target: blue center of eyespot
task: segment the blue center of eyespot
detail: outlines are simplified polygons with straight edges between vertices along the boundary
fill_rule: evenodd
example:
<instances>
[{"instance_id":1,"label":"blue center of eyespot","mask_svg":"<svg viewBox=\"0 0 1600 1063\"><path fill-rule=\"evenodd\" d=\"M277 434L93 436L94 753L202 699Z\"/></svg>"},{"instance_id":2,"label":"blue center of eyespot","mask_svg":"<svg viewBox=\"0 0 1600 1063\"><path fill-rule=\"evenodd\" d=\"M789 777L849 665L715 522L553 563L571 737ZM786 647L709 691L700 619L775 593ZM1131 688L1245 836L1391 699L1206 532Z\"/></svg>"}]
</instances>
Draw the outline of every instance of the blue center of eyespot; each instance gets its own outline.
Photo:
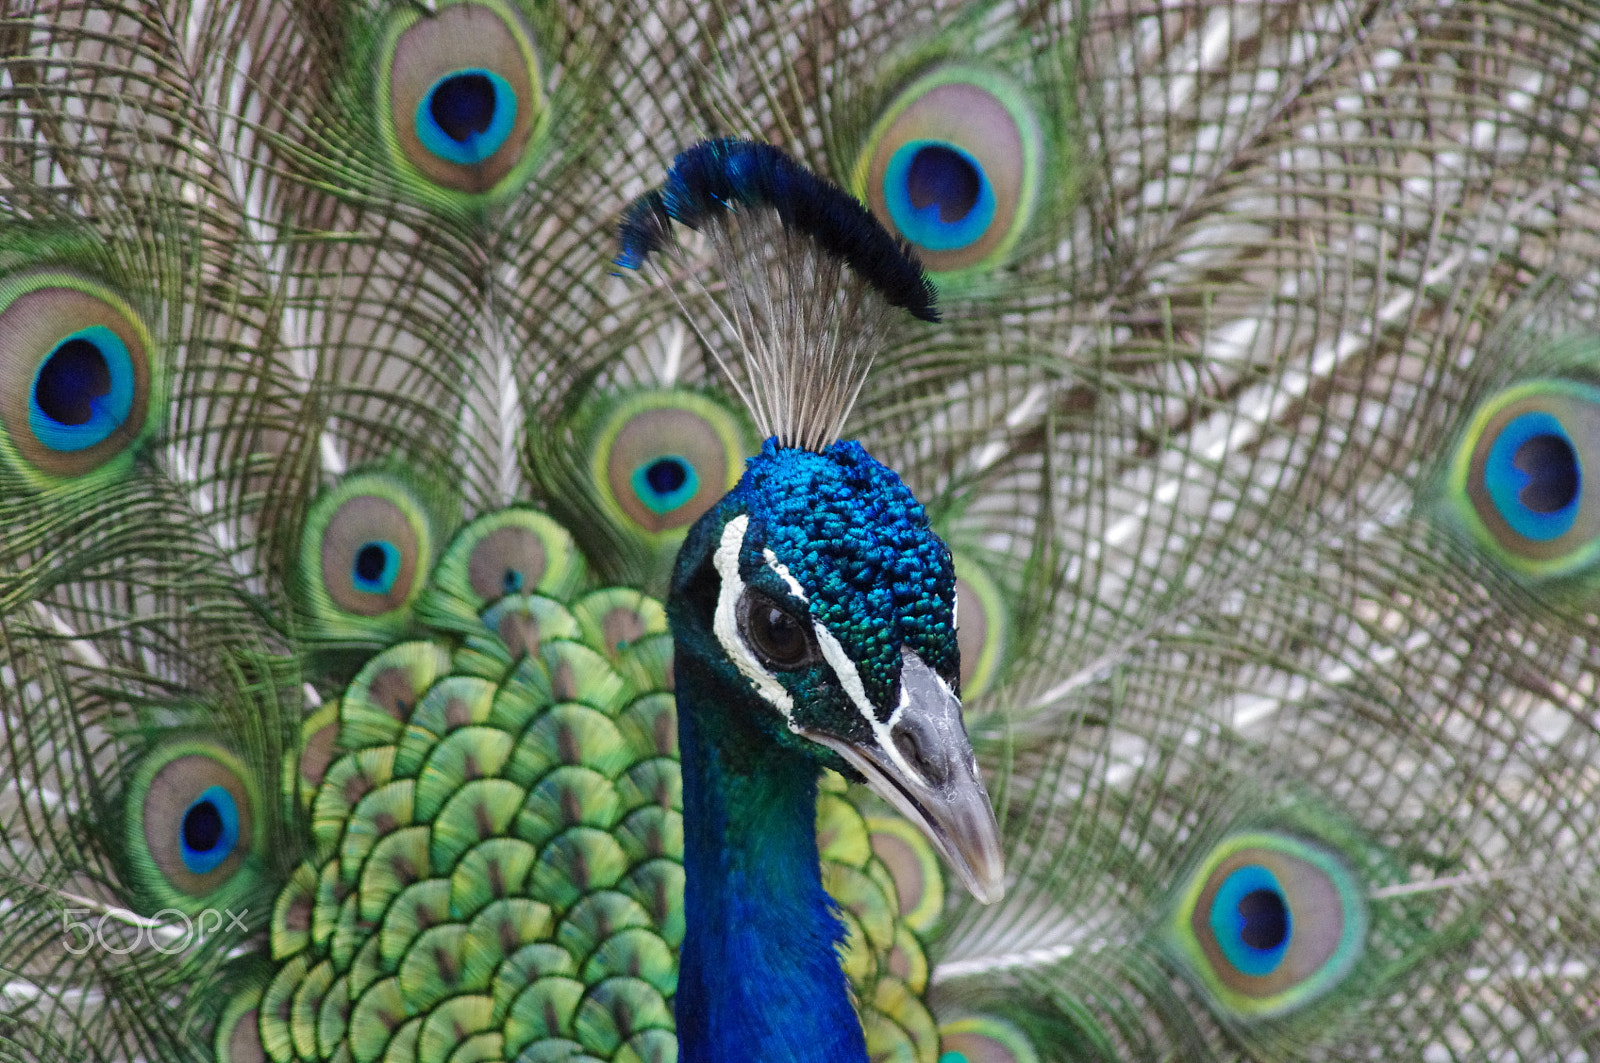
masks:
<instances>
[{"instance_id":1,"label":"blue center of eyespot","mask_svg":"<svg viewBox=\"0 0 1600 1063\"><path fill-rule=\"evenodd\" d=\"M180 854L186 868L194 874L204 874L213 870L232 854L238 845L240 828L238 808L231 793L222 786L211 786L201 793L185 810L180 827Z\"/></svg>"},{"instance_id":2,"label":"blue center of eyespot","mask_svg":"<svg viewBox=\"0 0 1600 1063\"><path fill-rule=\"evenodd\" d=\"M994 192L978 159L959 147L943 141L915 140L902 145L889 160L884 179L885 202L896 228L909 242L932 251L949 251L966 247L984 236L993 221L997 208Z\"/></svg>"},{"instance_id":3,"label":"blue center of eyespot","mask_svg":"<svg viewBox=\"0 0 1600 1063\"><path fill-rule=\"evenodd\" d=\"M417 136L427 150L446 161L462 165L476 165L491 157L503 146L510 134L516 117L518 101L509 83L499 75L487 70L473 68L454 71L437 80L418 104L415 120Z\"/></svg>"},{"instance_id":4,"label":"blue center of eyespot","mask_svg":"<svg viewBox=\"0 0 1600 1063\"><path fill-rule=\"evenodd\" d=\"M67 452L83 450L102 442L126 422L132 406L135 386L132 358L124 342L106 326L94 326L76 331L61 340L40 364L31 389L29 424L35 438L52 451Z\"/></svg>"},{"instance_id":5,"label":"blue center of eyespot","mask_svg":"<svg viewBox=\"0 0 1600 1063\"><path fill-rule=\"evenodd\" d=\"M1231 872L1214 895L1209 922L1213 935L1226 960L1242 974L1259 977L1271 974L1282 961L1292 938L1292 919L1284 892L1275 875L1261 865L1246 865Z\"/></svg>"},{"instance_id":6,"label":"blue center of eyespot","mask_svg":"<svg viewBox=\"0 0 1600 1063\"><path fill-rule=\"evenodd\" d=\"M400 572L401 564L400 552L392 543L382 540L373 540L362 544L355 552L351 574L354 587L363 592L375 594L387 594L394 586Z\"/></svg>"},{"instance_id":7,"label":"blue center of eyespot","mask_svg":"<svg viewBox=\"0 0 1600 1063\"><path fill-rule=\"evenodd\" d=\"M939 1058L938 1063L969 1063L968 1057L964 1052L951 1050L944 1052Z\"/></svg>"},{"instance_id":8,"label":"blue center of eyespot","mask_svg":"<svg viewBox=\"0 0 1600 1063\"><path fill-rule=\"evenodd\" d=\"M524 585L524 576L519 570L507 568L503 574L502 583L506 595L520 593Z\"/></svg>"},{"instance_id":9,"label":"blue center of eyespot","mask_svg":"<svg viewBox=\"0 0 1600 1063\"><path fill-rule=\"evenodd\" d=\"M1532 411L1515 416L1501 431L1489 451L1484 468L1485 488L1496 510L1516 534L1531 541L1546 542L1560 537L1571 529L1578 515L1582 486L1582 468L1574 444L1557 417L1544 411Z\"/></svg>"},{"instance_id":10,"label":"blue center of eyespot","mask_svg":"<svg viewBox=\"0 0 1600 1063\"><path fill-rule=\"evenodd\" d=\"M640 501L652 512L659 514L669 512L690 501L699 491L698 476L689 460L675 455L665 455L650 460L636 468L631 478L633 488Z\"/></svg>"}]
</instances>

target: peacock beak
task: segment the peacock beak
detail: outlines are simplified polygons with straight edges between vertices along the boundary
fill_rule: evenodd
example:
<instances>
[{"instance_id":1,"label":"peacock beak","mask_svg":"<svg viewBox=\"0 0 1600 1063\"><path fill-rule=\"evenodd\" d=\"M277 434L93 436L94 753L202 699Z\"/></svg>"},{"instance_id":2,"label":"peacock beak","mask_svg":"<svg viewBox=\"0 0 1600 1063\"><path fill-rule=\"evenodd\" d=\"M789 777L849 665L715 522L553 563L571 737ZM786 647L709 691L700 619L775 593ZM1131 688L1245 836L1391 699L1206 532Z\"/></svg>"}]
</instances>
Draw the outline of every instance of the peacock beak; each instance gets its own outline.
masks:
<instances>
[{"instance_id":1,"label":"peacock beak","mask_svg":"<svg viewBox=\"0 0 1600 1063\"><path fill-rule=\"evenodd\" d=\"M963 721L960 702L947 684L912 651L902 650L901 701L887 724L877 724L875 741L849 741L816 731L806 736L837 752L867 779L868 785L920 828L978 902L992 905L1004 896L1004 864L996 822Z\"/></svg>"}]
</instances>

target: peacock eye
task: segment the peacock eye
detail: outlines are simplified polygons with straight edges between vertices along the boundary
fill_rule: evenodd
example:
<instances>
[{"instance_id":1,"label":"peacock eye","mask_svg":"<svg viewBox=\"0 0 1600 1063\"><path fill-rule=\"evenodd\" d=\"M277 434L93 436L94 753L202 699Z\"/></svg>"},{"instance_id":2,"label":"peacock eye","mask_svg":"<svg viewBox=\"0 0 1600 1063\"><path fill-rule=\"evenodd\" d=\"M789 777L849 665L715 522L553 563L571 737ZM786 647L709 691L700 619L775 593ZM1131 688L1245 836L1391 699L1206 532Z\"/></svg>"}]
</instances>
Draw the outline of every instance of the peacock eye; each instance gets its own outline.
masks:
<instances>
[{"instance_id":1,"label":"peacock eye","mask_svg":"<svg viewBox=\"0 0 1600 1063\"><path fill-rule=\"evenodd\" d=\"M1593 565L1600 550L1600 498L1595 442L1600 425L1600 388L1582 381L1549 378L1525 381L1493 395L1479 407L1454 455L1448 499L1477 543L1496 561L1517 572L1537 579L1578 575Z\"/></svg>"},{"instance_id":2,"label":"peacock eye","mask_svg":"<svg viewBox=\"0 0 1600 1063\"><path fill-rule=\"evenodd\" d=\"M593 470L600 485L625 518L627 523L652 535L688 527L738 480L742 467L738 424L725 412L696 395L642 393L618 405L598 433Z\"/></svg>"},{"instance_id":3,"label":"peacock eye","mask_svg":"<svg viewBox=\"0 0 1600 1063\"><path fill-rule=\"evenodd\" d=\"M374 470L352 474L313 501L306 514L299 551L298 587L303 605L318 629L318 637L361 638L389 635L402 629L410 622L412 604L425 586L435 555L435 526L450 518L436 514L447 508L430 491L401 474Z\"/></svg>"},{"instance_id":4,"label":"peacock eye","mask_svg":"<svg viewBox=\"0 0 1600 1063\"><path fill-rule=\"evenodd\" d=\"M153 345L147 325L115 292L90 280L65 273L43 273L0 281L0 361L9 371L0 392L0 453L44 480L79 478L111 462L126 462L145 433L160 366L152 357Z\"/></svg>"},{"instance_id":5,"label":"peacock eye","mask_svg":"<svg viewBox=\"0 0 1600 1063\"><path fill-rule=\"evenodd\" d=\"M811 639L805 624L764 594L747 590L740 601L740 628L745 640L766 666L782 670L793 670L810 662L814 655Z\"/></svg>"},{"instance_id":6,"label":"peacock eye","mask_svg":"<svg viewBox=\"0 0 1600 1063\"><path fill-rule=\"evenodd\" d=\"M927 269L936 274L992 268L1002 263L1029 226L1042 179L1043 148L1038 121L1022 92L1006 78L981 69L950 67L936 70L908 86L881 115L859 157L852 177L855 192L887 228L913 245Z\"/></svg>"},{"instance_id":7,"label":"peacock eye","mask_svg":"<svg viewBox=\"0 0 1600 1063\"><path fill-rule=\"evenodd\" d=\"M1185 885L1181 901L1174 910L1169 940L1184 972L1202 988L1217 1008L1237 1017L1266 1017L1289 1014L1341 985L1363 955L1368 918L1361 885L1337 853L1287 833L1265 830L1228 838L1214 848Z\"/></svg>"},{"instance_id":8,"label":"peacock eye","mask_svg":"<svg viewBox=\"0 0 1600 1063\"><path fill-rule=\"evenodd\" d=\"M155 908L169 906L191 912L211 904L224 892L240 889L250 876L252 854L260 851L256 830L264 803L260 788L243 762L229 751L205 741L182 741L152 752L137 768L127 798L125 847L146 902Z\"/></svg>"},{"instance_id":9,"label":"peacock eye","mask_svg":"<svg viewBox=\"0 0 1600 1063\"><path fill-rule=\"evenodd\" d=\"M513 6L494 0L443 5L434 13L423 17L409 12L395 23L378 79L385 135L396 158L413 174L435 187L469 196L500 196L518 188L537 158L537 146L547 122L547 103L541 88L541 72L529 30Z\"/></svg>"}]
</instances>

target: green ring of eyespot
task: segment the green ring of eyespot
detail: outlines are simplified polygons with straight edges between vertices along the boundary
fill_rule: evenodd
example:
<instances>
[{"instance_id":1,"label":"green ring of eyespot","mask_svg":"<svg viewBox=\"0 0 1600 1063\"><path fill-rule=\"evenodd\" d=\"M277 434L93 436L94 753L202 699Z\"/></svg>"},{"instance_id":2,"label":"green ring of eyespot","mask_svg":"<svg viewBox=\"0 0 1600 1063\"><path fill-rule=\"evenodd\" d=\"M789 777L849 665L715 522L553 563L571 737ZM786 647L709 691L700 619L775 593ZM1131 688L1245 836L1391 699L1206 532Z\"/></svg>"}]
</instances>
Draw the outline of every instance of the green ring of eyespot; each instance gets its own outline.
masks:
<instances>
[{"instance_id":1,"label":"green ring of eyespot","mask_svg":"<svg viewBox=\"0 0 1600 1063\"><path fill-rule=\"evenodd\" d=\"M1477 405L1454 449L1445 479L1448 506L1454 522L1491 559L1520 576L1536 579L1559 579L1583 574L1600 561L1600 475L1583 476L1592 440L1600 440L1600 387L1578 380L1550 377L1524 381L1499 391ZM1569 505L1549 514L1519 513L1517 494L1525 484L1511 482L1509 445L1526 442L1536 434L1565 443L1574 466L1574 494Z\"/></svg>"},{"instance_id":2,"label":"green ring of eyespot","mask_svg":"<svg viewBox=\"0 0 1600 1063\"><path fill-rule=\"evenodd\" d=\"M468 208L499 202L520 191L536 167L551 120L549 101L541 82L543 72L530 29L516 10L498 0L455 0L441 4L430 14L407 8L393 18L384 31L377 50L378 68L372 80L380 137L394 166L418 194L437 203ZM490 81L497 101L493 124L467 146L453 145L422 119L432 95L451 78L478 73ZM412 74L396 68L411 57L402 50L413 31L431 35L414 42L425 59L433 47L435 57ZM520 68L492 66L496 45L508 45ZM494 21L466 30L452 24L469 22L480 13ZM420 153L413 157L405 148L412 142ZM498 26L504 39L489 37ZM457 38L470 38L471 45L458 43ZM404 87L397 98L397 83Z\"/></svg>"},{"instance_id":3,"label":"green ring of eyespot","mask_svg":"<svg viewBox=\"0 0 1600 1063\"><path fill-rule=\"evenodd\" d=\"M1293 835L1258 830L1229 836L1211 848L1199 865L1187 875L1162 933L1167 947L1206 995L1220 1008L1241 1019L1266 1019L1291 1013L1324 996L1348 976L1363 954L1369 919L1363 891L1354 875L1336 854ZM1217 971L1193 929L1195 920L1208 927L1215 925L1215 912L1201 909L1201 901L1219 868L1230 859L1258 851L1280 861L1296 863L1325 878L1328 889L1340 900L1338 934L1320 967L1295 984L1271 994L1246 992L1227 984L1226 978L1246 979L1278 976L1277 962L1265 976L1248 970ZM1304 900L1286 885L1279 886L1301 935L1315 934L1304 913L1294 914L1295 901ZM1293 973L1291 969L1282 972L1284 979ZM1227 948L1218 947L1226 958Z\"/></svg>"},{"instance_id":4,"label":"green ring of eyespot","mask_svg":"<svg viewBox=\"0 0 1600 1063\"><path fill-rule=\"evenodd\" d=\"M1019 85L1006 75L982 67L956 64L939 66L918 77L897 94L872 127L850 172L850 188L890 229L913 244L931 276L945 284L990 271L1008 259L1035 216L1043 180L1044 138L1039 120ZM959 92L965 87L983 95L968 102L958 118L948 119L937 112L915 116L920 123L940 127L908 138L883 161L885 181L892 174L903 176L914 161L906 155L907 147L944 149L952 159L965 159L978 178L970 213L948 226L937 224L928 208L919 208L889 190L870 187L879 165L880 145L907 113L940 92ZM985 98L994 101L991 113L1004 116L1014 134L1018 155L1015 181L996 182L1004 175L997 160L984 158L990 147L979 146L977 136L934 135L972 116ZM939 237L923 244L916 239L917 228L908 231L903 223L915 216L927 220ZM976 236L967 230L984 218L991 227L1009 215L1009 220L997 236L988 231ZM1005 205L1014 183L1015 204L1008 211ZM967 262L969 248L977 257Z\"/></svg>"},{"instance_id":5,"label":"green ring of eyespot","mask_svg":"<svg viewBox=\"0 0 1600 1063\"><path fill-rule=\"evenodd\" d=\"M101 282L64 270L40 270L0 279L0 363L9 366L11 386L0 390L0 457L38 486L51 486L95 476L116 475L129 467L140 444L156 430L166 371L146 322L125 299Z\"/></svg>"}]
</instances>

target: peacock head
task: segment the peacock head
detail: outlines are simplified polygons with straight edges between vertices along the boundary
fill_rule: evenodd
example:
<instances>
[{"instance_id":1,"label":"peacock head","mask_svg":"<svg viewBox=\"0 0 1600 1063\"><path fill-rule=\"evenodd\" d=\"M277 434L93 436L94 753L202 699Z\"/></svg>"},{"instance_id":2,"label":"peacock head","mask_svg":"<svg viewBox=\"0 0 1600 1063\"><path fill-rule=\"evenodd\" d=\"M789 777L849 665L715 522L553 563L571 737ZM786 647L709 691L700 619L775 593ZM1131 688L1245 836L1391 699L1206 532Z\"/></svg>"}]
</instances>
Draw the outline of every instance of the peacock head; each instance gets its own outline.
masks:
<instances>
[{"instance_id":1,"label":"peacock head","mask_svg":"<svg viewBox=\"0 0 1600 1063\"><path fill-rule=\"evenodd\" d=\"M668 606L678 643L678 668L711 695L688 710L716 715L706 722L728 756L747 756L774 746L864 780L925 832L975 897L987 903L1003 895L1003 866L997 828L961 716L952 553L931 529L925 511L897 475L852 441L836 442L821 452L785 446L770 438L734 490L697 522L679 556Z\"/></svg>"}]
</instances>

